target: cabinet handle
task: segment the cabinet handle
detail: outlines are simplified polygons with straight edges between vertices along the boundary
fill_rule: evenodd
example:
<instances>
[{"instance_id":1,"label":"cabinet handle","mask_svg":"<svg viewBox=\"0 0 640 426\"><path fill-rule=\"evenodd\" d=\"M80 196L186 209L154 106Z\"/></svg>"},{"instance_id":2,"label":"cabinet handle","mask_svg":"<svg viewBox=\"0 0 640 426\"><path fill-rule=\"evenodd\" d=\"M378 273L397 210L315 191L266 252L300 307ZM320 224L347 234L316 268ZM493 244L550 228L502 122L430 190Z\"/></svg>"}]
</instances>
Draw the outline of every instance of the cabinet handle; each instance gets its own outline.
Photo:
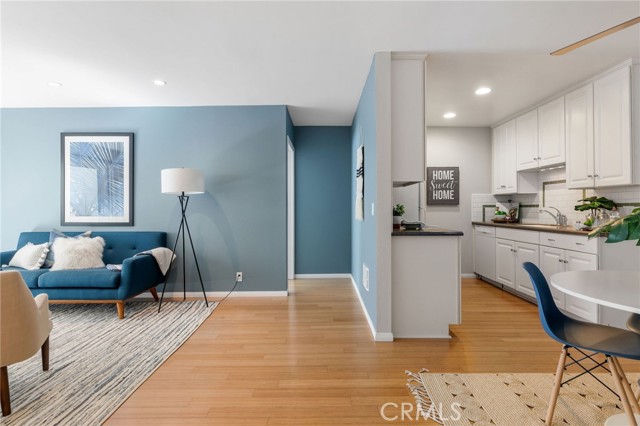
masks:
<instances>
[{"instance_id":1,"label":"cabinet handle","mask_svg":"<svg viewBox=\"0 0 640 426\"><path fill-rule=\"evenodd\" d=\"M587 177L589 178L593 178L594 176L590 174L588 174Z\"/></svg>"},{"instance_id":2,"label":"cabinet handle","mask_svg":"<svg viewBox=\"0 0 640 426\"><path fill-rule=\"evenodd\" d=\"M548 238L548 240L547 238L548 242L555 242L555 239L552 239Z\"/></svg>"},{"instance_id":3,"label":"cabinet handle","mask_svg":"<svg viewBox=\"0 0 640 426\"><path fill-rule=\"evenodd\" d=\"M595 173L594 178L599 178L599 176L600 175L596 174Z\"/></svg>"},{"instance_id":4,"label":"cabinet handle","mask_svg":"<svg viewBox=\"0 0 640 426\"><path fill-rule=\"evenodd\" d=\"M561 259L559 259L559 263L563 263L563 260Z\"/></svg>"},{"instance_id":5,"label":"cabinet handle","mask_svg":"<svg viewBox=\"0 0 640 426\"><path fill-rule=\"evenodd\" d=\"M574 243L579 246L583 246L586 244L582 243L576 243L578 242Z\"/></svg>"},{"instance_id":6,"label":"cabinet handle","mask_svg":"<svg viewBox=\"0 0 640 426\"><path fill-rule=\"evenodd\" d=\"M514 249L510 249L511 251L515 253L516 252L518 251Z\"/></svg>"},{"instance_id":7,"label":"cabinet handle","mask_svg":"<svg viewBox=\"0 0 640 426\"><path fill-rule=\"evenodd\" d=\"M566 264L570 263L569 262L565 260L563 262Z\"/></svg>"},{"instance_id":8,"label":"cabinet handle","mask_svg":"<svg viewBox=\"0 0 640 426\"><path fill-rule=\"evenodd\" d=\"M533 159L534 161L538 160L538 158L534 157Z\"/></svg>"}]
</instances>

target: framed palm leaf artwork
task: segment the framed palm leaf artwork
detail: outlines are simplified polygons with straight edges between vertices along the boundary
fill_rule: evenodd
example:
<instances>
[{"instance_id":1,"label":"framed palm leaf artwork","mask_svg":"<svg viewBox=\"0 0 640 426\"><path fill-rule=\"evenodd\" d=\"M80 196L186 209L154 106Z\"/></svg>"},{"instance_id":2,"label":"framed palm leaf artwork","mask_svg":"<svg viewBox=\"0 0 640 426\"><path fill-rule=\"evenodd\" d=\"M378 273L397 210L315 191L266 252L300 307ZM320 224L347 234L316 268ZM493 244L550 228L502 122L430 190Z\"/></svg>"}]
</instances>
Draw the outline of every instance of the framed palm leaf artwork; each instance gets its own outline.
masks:
<instances>
[{"instance_id":1,"label":"framed palm leaf artwork","mask_svg":"<svg viewBox=\"0 0 640 426\"><path fill-rule=\"evenodd\" d=\"M61 133L61 166L62 170L61 215L61 225L108 225L133 226L133 133Z\"/></svg>"}]
</instances>

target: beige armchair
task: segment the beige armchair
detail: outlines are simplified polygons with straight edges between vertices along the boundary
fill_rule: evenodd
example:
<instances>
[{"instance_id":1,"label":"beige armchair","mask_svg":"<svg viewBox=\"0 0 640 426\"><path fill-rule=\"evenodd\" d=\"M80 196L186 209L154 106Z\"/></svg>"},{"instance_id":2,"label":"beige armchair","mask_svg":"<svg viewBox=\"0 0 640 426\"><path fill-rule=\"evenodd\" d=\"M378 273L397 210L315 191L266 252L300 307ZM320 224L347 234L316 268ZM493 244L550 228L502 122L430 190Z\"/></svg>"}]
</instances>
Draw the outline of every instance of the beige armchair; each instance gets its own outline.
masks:
<instances>
[{"instance_id":1,"label":"beige armchair","mask_svg":"<svg viewBox=\"0 0 640 426\"><path fill-rule=\"evenodd\" d=\"M0 271L0 398L2 414L6 416L11 413L8 373L7 366L30 358L41 349L42 355L43 370L47 371L49 367L49 335L52 329L47 294L40 294L34 298L18 271Z\"/></svg>"}]
</instances>

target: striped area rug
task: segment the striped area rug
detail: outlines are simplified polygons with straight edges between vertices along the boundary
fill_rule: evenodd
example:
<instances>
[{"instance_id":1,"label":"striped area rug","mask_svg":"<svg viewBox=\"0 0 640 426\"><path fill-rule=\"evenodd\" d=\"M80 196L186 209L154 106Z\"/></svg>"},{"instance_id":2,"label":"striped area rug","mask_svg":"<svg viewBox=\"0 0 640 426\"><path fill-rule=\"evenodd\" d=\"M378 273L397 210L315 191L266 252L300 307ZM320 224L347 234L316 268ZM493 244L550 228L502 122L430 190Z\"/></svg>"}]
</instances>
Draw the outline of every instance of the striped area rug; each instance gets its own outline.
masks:
<instances>
[{"instance_id":1,"label":"striped area rug","mask_svg":"<svg viewBox=\"0 0 640 426\"><path fill-rule=\"evenodd\" d=\"M12 415L0 418L0 425L98 425L104 422L172 353L176 351L215 309L216 304L210 304L208 309L202 301L189 302L164 302L160 313L157 312L157 302L131 302L126 304L126 318L119 321L114 304L73 305L50 305L54 327L50 337L50 370L43 373L40 353L26 361L8 367L12 407Z\"/></svg>"},{"instance_id":2,"label":"striped area rug","mask_svg":"<svg viewBox=\"0 0 640 426\"><path fill-rule=\"evenodd\" d=\"M424 370L419 373L410 373L407 385L414 396L422 419L430 418L445 426L544 426L549 397L554 383L554 374L523 373L474 374L430 373ZM553 425L574 426L586 426L603 425L607 418L613 415L623 413L619 398L590 376L584 375L562 386L554 414ZM615 390L612 375L604 373L595 375ZM637 381L640 376L638 373L627 374L636 395L638 390ZM575 375L565 373L565 380Z\"/></svg>"}]
</instances>

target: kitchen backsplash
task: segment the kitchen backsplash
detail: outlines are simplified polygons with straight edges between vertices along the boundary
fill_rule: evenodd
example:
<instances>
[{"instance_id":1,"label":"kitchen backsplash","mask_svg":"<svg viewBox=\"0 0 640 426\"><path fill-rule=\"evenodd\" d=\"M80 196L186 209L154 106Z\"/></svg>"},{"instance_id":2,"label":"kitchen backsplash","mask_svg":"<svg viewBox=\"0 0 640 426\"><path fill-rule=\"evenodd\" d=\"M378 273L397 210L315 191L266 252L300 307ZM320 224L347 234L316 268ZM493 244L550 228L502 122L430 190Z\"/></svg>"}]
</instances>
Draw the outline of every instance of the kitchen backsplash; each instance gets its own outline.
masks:
<instances>
[{"instance_id":1,"label":"kitchen backsplash","mask_svg":"<svg viewBox=\"0 0 640 426\"><path fill-rule=\"evenodd\" d=\"M472 221L489 221L493 216L496 202L506 202L511 201L520 203L520 221L524 223L539 223L554 224L554 219L546 213L538 213L537 209L552 206L557 208L567 216L569 224L585 220L585 213L574 210L574 206L579 204L579 200L583 198L583 192L586 197L595 195L605 197L612 200L618 204L623 204L618 208L622 215L630 213L635 207L640 207L640 186L632 186L592 189L567 189L565 182L565 168L542 172L538 173L538 192L534 194L495 195L489 194L472 194Z\"/></svg>"}]
</instances>

